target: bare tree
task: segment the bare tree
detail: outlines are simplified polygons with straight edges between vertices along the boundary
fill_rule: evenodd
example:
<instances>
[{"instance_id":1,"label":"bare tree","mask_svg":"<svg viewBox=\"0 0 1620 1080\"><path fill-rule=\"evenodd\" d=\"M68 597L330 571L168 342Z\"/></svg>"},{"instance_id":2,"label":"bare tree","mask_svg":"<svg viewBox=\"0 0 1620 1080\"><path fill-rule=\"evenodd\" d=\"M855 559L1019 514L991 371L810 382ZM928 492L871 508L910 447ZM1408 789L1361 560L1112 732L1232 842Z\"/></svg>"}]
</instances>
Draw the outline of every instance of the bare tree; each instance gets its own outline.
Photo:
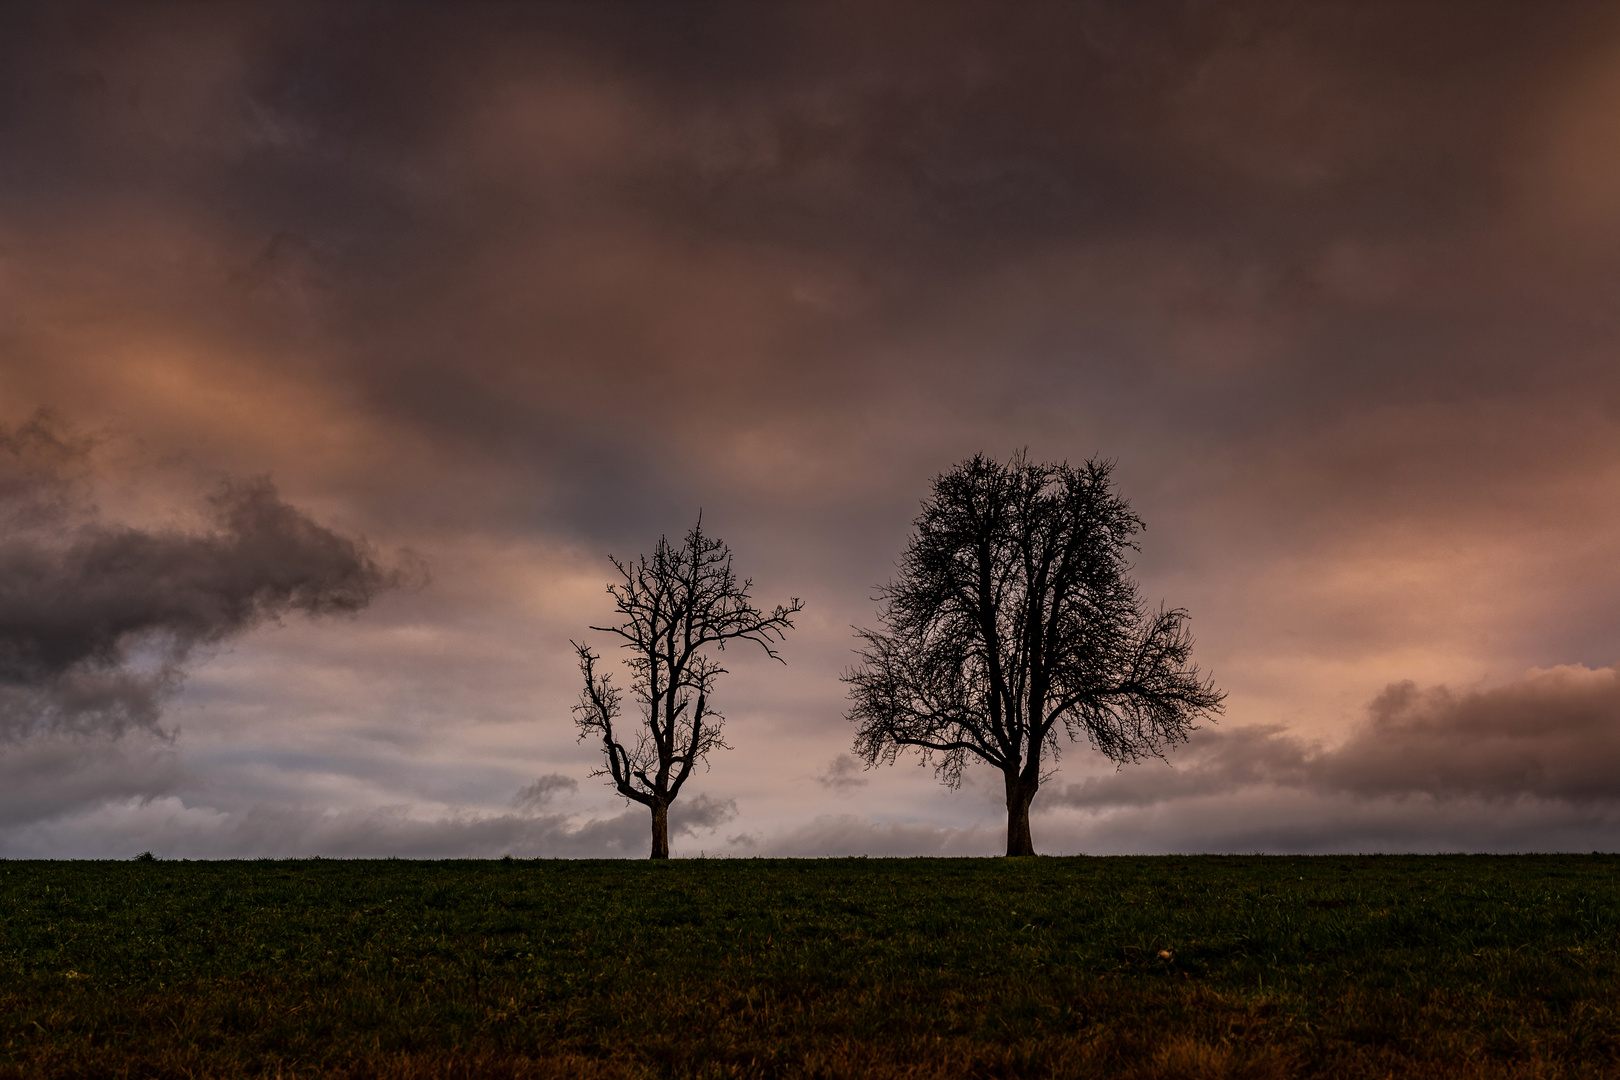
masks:
<instances>
[{"instance_id":1,"label":"bare tree","mask_svg":"<svg viewBox=\"0 0 1620 1080\"><path fill-rule=\"evenodd\" d=\"M1033 855L1028 808L1044 779L1043 762L1059 758L1060 732L1088 742L1114 762L1133 761L1185 739L1198 718L1221 711L1224 696L1188 662L1193 642L1180 609L1145 612L1126 558L1143 523L1110 486L1111 462L1036 464L1019 452L1005 466L980 454L936 479L902 560L900 576L880 591L882 630L861 630L860 664L845 675L853 702L848 717L859 726L853 750L870 764L893 763L903 748L917 748L948 786L958 786L967 761L980 758L1003 773L1008 814L1007 855Z\"/></svg>"},{"instance_id":2,"label":"bare tree","mask_svg":"<svg viewBox=\"0 0 1620 1080\"><path fill-rule=\"evenodd\" d=\"M730 549L721 541L703 534L701 516L678 549L662 536L650 560L645 555L630 564L611 559L623 581L607 586L624 621L614 626L590 628L622 637L632 678L629 690L640 706L640 718L628 724L621 723L621 693L608 674L596 673L600 657L585 645L574 643L585 685L574 713L581 738L600 737L607 765L591 775L609 777L620 795L651 808L652 819L651 859L669 858L668 810L696 765L715 749L730 749L722 737L723 718L710 699L716 679L726 671L706 650L723 650L728 642L747 641L761 646L770 658L782 661L774 646L783 641L803 603L797 598L766 613L750 603L751 580L735 577Z\"/></svg>"}]
</instances>

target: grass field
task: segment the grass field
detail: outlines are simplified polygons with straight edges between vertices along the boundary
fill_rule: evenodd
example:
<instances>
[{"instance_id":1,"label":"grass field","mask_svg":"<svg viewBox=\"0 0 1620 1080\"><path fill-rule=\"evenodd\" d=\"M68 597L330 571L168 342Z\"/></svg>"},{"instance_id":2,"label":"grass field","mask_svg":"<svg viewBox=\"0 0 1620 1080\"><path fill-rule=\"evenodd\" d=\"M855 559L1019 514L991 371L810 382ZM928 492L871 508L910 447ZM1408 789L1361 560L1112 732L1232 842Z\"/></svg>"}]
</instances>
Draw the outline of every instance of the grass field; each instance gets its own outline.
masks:
<instances>
[{"instance_id":1,"label":"grass field","mask_svg":"<svg viewBox=\"0 0 1620 1080\"><path fill-rule=\"evenodd\" d=\"M553 861L0 862L0 1077L231 1076L1070 1076L1165 1077L1620 1076L1620 857L1525 857L1181 857L1006 860L685 860L666 863Z\"/></svg>"}]
</instances>

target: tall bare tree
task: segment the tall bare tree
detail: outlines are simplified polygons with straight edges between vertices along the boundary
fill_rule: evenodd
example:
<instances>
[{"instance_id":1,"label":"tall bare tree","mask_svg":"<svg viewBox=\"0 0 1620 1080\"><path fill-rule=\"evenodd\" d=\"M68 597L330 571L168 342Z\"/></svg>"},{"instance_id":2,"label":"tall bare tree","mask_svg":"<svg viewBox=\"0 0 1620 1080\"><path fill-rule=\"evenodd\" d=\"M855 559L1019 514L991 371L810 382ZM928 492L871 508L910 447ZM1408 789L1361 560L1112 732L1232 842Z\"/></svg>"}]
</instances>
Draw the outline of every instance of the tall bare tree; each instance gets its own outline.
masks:
<instances>
[{"instance_id":1,"label":"tall bare tree","mask_svg":"<svg viewBox=\"0 0 1620 1080\"><path fill-rule=\"evenodd\" d=\"M730 549L721 540L703 534L701 516L678 549L662 536L653 555L628 563L610 557L622 580L607 586L623 622L591 629L620 636L631 674L630 692L640 706L640 717L628 724L621 722L621 691L596 666L601 658L586 645L574 643L585 685L574 714L581 738L601 738L606 765L591 775L609 777L620 795L650 808L652 820L651 859L669 858L668 810L697 763L715 749L729 748L722 738L723 718L710 701L716 679L727 671L707 650L723 651L728 642L745 641L759 645L770 658L784 662L776 650L803 604L796 597L766 613L751 603L752 580L735 577Z\"/></svg>"},{"instance_id":2,"label":"tall bare tree","mask_svg":"<svg viewBox=\"0 0 1620 1080\"><path fill-rule=\"evenodd\" d=\"M1033 463L1021 452L1004 465L979 454L936 479L901 563L900 576L881 591L880 630L861 630L860 664L845 675L853 702L848 716L858 727L854 750L870 764L892 763L904 748L917 748L946 784L958 787L966 764L976 757L998 768L1005 779L1008 856L1033 855L1028 808L1060 751L1060 733L1089 742L1115 763L1136 760L1185 739L1198 718L1221 711L1224 696L1188 662L1192 641L1182 609L1145 611L1126 558L1143 523L1111 488L1109 462L1087 461L1082 467Z\"/></svg>"}]
</instances>

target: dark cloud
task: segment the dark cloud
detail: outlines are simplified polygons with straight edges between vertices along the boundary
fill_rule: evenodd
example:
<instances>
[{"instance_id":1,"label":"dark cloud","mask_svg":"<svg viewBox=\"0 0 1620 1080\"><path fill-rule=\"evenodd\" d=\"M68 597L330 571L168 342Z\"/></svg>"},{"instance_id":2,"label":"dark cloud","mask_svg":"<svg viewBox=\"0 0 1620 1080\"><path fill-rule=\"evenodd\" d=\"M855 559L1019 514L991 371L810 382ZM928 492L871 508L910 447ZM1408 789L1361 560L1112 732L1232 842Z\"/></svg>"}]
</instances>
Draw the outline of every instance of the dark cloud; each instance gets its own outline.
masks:
<instances>
[{"instance_id":1,"label":"dark cloud","mask_svg":"<svg viewBox=\"0 0 1620 1080\"><path fill-rule=\"evenodd\" d=\"M1391 684L1368 706L1369 718L1337 746L1326 747L1294 737L1279 727L1257 726L1204 730L1173 764L1151 764L1068 785L1052 793L1053 804L1091 810L1146 807L1179 800L1227 796L1251 787L1301 788L1319 794L1348 794L1362 799L1421 796L1431 799L1540 800L1582 805L1620 803L1620 670L1565 667L1535 672L1519 681L1489 690L1458 693L1441 686L1421 691L1412 681Z\"/></svg>"},{"instance_id":2,"label":"dark cloud","mask_svg":"<svg viewBox=\"0 0 1620 1080\"><path fill-rule=\"evenodd\" d=\"M1365 796L1422 794L1440 798L1513 799L1523 797L1583 804L1620 800L1620 671L1567 667L1537 672L1518 682L1485 691L1456 693L1441 687L1421 692L1411 681L1389 686L1370 706L1371 719L1343 744L1311 763L1312 779L1319 785Z\"/></svg>"},{"instance_id":3,"label":"dark cloud","mask_svg":"<svg viewBox=\"0 0 1620 1080\"><path fill-rule=\"evenodd\" d=\"M0 542L0 734L15 736L41 731L119 734L130 727L156 730L163 702L180 684L185 663L196 653L291 612L318 615L359 612L382 590L402 583L402 571L385 569L365 542L343 537L281 500L269 478L225 482L206 502L209 531L150 530L103 523L87 508L70 504L62 469L83 457L85 445L42 416L13 431L0 431L0 509L14 526Z\"/></svg>"},{"instance_id":4,"label":"dark cloud","mask_svg":"<svg viewBox=\"0 0 1620 1080\"><path fill-rule=\"evenodd\" d=\"M685 472L623 442L682 443L744 404L773 428L817 410L845 413L844 389L884 390L868 370L874 355L915 392L957 403L986 350L1021 354L999 376L1016 393L1080 368L1091 394L1168 393L1179 419L1244 428L1389 392L1389 379L1437 392L1465 365L1476 389L1523 376L1512 355L1490 363L1474 344L1526 340L1525 309L1470 303L1469 348L1434 350L1425 312L1400 312L1368 349L1367 308L1439 303L1502 208L1503 123L1595 35L1596 16L1567 5L1529 13L1515 4L1358 5L1355 13L1269 2L1206 5L1070 3L1003 20L983 4L899 5L879 19L859 4L777 14L649 12L629 21L610 8L465 9L416 4L408 13L337 16L312 8L199 11L193 26L141 9L101 19L25 18L11 40L16 136L30 140L36 184L14 175L13 194L92 205L132 190L190 220L206 205L203 242L235 249L249 284L202 255L152 301L184 324L231 322L252 341L313 317L326 377L349 383L356 400L498 460L592 492L610 480L650 499ZM643 421L639 435L588 420L596 410ZM1268 391L1279 370L1311 373ZM570 515L605 509L582 496Z\"/></svg>"}]
</instances>

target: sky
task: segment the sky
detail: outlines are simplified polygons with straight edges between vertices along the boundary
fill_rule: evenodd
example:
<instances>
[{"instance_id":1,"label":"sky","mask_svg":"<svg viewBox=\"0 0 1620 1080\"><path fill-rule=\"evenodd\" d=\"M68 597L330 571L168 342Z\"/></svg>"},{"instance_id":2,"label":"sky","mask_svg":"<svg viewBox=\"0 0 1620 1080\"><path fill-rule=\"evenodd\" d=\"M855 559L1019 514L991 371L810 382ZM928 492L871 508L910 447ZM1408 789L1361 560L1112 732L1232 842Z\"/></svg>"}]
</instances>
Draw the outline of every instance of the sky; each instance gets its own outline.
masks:
<instances>
[{"instance_id":1,"label":"sky","mask_svg":"<svg viewBox=\"0 0 1620 1080\"><path fill-rule=\"evenodd\" d=\"M716 697L732 746L689 782L671 813L676 856L999 854L1006 835L1000 777L980 769L949 791L913 758L868 771L853 759L843 675L934 477L975 453L1114 462L1118 490L1147 523L1133 571L1147 600L1188 609L1197 662L1227 694L1226 713L1160 760L1118 766L1072 744L1032 805L1035 847L1045 853L1615 850L1620 818L1620 21L1607 5L1476 1L1078 3L6 5L0 12L0 812L0 857L645 856L648 815L607 788L569 713L581 690L570 639L608 651L610 555L631 559L704 517L764 605L803 598L782 659L732 652Z\"/></svg>"}]
</instances>

